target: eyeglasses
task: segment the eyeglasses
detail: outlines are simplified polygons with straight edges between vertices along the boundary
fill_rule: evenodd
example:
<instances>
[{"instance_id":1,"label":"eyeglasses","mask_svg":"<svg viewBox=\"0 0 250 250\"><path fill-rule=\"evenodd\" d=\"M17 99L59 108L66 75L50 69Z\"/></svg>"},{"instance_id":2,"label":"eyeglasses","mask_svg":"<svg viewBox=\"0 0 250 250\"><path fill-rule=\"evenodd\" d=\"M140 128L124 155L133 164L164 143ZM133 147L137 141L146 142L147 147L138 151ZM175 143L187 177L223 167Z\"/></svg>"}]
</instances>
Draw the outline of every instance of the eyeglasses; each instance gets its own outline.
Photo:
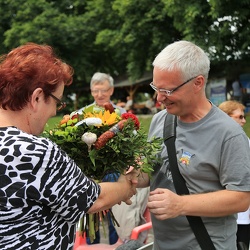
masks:
<instances>
[{"instance_id":1,"label":"eyeglasses","mask_svg":"<svg viewBox=\"0 0 250 250\"><path fill-rule=\"evenodd\" d=\"M230 117L241 119L239 120L246 119L246 116L244 115L240 115L238 116L232 116Z\"/></svg>"},{"instance_id":2,"label":"eyeglasses","mask_svg":"<svg viewBox=\"0 0 250 250\"><path fill-rule=\"evenodd\" d=\"M91 93L94 94L98 94L99 93L103 94L107 93L110 89L109 87L108 89L100 90L92 90L91 88Z\"/></svg>"},{"instance_id":3,"label":"eyeglasses","mask_svg":"<svg viewBox=\"0 0 250 250\"><path fill-rule=\"evenodd\" d=\"M57 105L57 111L59 111L65 108L66 107L66 103L62 101L52 94L50 92L49 95L50 96L56 101Z\"/></svg>"},{"instance_id":4,"label":"eyeglasses","mask_svg":"<svg viewBox=\"0 0 250 250\"><path fill-rule=\"evenodd\" d=\"M189 79L180 85L175 88L171 90L162 89L158 89L153 83L152 81L150 84L150 85L152 88L154 90L159 93L164 94L167 96L171 96L170 95L181 87L188 83L189 82L197 77L196 75L195 77L193 77Z\"/></svg>"}]
</instances>

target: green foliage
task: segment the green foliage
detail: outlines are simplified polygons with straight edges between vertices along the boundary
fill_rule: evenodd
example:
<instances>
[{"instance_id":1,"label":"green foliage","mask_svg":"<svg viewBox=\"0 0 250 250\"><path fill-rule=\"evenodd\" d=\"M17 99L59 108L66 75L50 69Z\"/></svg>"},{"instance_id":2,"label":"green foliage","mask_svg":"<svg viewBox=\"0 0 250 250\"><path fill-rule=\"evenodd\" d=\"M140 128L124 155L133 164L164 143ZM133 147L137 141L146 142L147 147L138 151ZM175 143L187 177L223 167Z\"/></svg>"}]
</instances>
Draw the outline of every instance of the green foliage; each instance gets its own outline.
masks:
<instances>
[{"instance_id":1,"label":"green foliage","mask_svg":"<svg viewBox=\"0 0 250 250\"><path fill-rule=\"evenodd\" d=\"M250 0L241 1L215 0L206 1L200 0L191 1L171 0L165 0L165 7L170 15L173 19L174 25L182 34L184 39L190 40L197 43L209 52L212 61L226 62L232 60L244 59L245 57L249 57L249 44L250 32L249 28L250 14L249 12Z\"/></svg>"},{"instance_id":2,"label":"green foliage","mask_svg":"<svg viewBox=\"0 0 250 250\"><path fill-rule=\"evenodd\" d=\"M173 41L184 39L193 41L209 52L213 65L217 66L218 62L223 62L223 68L217 70L223 70L230 73L237 63L249 61L250 51L249 43L250 39L250 14L249 10L250 0L212 0L208 1L200 0L192 0L188 1L178 0L90 0L83 1L79 0L63 0L59 1L45 0L0 0L0 53L5 53L14 47L27 42L45 43L54 47L62 58L74 67L75 71L74 85L65 91L76 92L83 96L94 72L101 71L109 73L115 77L125 75L132 80L139 79L145 71L152 71L151 63L160 50Z\"/></svg>"},{"instance_id":3,"label":"green foliage","mask_svg":"<svg viewBox=\"0 0 250 250\"><path fill-rule=\"evenodd\" d=\"M126 61L126 72L132 80L138 79L146 71L151 70L151 64L155 54L159 52L159 48L163 48L166 44L166 43L171 41L172 37L176 35L176 29L174 29L166 13L162 12L163 4L159 1L138 0L136 1L125 1L115 0L112 5L113 13L113 19L119 20L121 21L115 23L116 27L108 26L104 30L99 32L97 36L96 43L104 46L115 52L118 61ZM168 24L168 32L166 32L166 24Z\"/></svg>"}]
</instances>

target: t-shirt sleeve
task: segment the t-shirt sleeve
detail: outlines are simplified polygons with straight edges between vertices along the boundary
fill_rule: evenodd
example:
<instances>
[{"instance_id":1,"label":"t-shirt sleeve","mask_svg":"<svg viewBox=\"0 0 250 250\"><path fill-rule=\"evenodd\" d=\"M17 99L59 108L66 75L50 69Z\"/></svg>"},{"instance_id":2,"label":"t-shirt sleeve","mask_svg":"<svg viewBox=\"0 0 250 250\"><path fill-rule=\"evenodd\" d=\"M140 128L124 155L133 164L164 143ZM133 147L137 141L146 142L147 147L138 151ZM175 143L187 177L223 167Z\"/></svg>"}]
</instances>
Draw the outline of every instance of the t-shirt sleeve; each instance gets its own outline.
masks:
<instances>
[{"instance_id":1,"label":"t-shirt sleeve","mask_svg":"<svg viewBox=\"0 0 250 250\"><path fill-rule=\"evenodd\" d=\"M236 191L250 191L250 176L249 159L250 151L248 139L243 133L236 136L231 137L230 139L226 140L222 146L221 162L221 166L219 170L220 174L220 180L222 184L226 189Z\"/></svg>"}]
</instances>

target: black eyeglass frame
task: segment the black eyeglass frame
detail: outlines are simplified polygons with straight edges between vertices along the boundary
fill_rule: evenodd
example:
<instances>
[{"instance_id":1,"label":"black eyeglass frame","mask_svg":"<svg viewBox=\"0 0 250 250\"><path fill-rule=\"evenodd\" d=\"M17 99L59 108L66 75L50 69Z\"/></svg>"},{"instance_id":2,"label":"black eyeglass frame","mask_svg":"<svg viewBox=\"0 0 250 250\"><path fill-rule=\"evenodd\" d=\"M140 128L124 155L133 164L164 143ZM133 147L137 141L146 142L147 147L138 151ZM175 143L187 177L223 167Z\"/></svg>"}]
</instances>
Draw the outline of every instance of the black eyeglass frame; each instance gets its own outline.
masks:
<instances>
[{"instance_id":1,"label":"black eyeglass frame","mask_svg":"<svg viewBox=\"0 0 250 250\"><path fill-rule=\"evenodd\" d=\"M244 115L240 115L236 116L230 115L230 117L235 118L242 120L242 119L246 119L246 116Z\"/></svg>"},{"instance_id":2,"label":"black eyeglass frame","mask_svg":"<svg viewBox=\"0 0 250 250\"><path fill-rule=\"evenodd\" d=\"M60 99L53 95L54 94L49 93L49 97L50 96L56 101L58 106L57 107L57 111L60 111L66 107L66 102L61 101Z\"/></svg>"},{"instance_id":3,"label":"black eyeglass frame","mask_svg":"<svg viewBox=\"0 0 250 250\"><path fill-rule=\"evenodd\" d=\"M153 83L152 81L150 84L150 85L154 91L155 91L162 94L166 94L166 96L172 96L170 95L181 87L188 83L189 82L197 77L198 77L198 75L196 76L191 78L186 81L175 88L171 90L163 89L158 89Z\"/></svg>"}]
</instances>

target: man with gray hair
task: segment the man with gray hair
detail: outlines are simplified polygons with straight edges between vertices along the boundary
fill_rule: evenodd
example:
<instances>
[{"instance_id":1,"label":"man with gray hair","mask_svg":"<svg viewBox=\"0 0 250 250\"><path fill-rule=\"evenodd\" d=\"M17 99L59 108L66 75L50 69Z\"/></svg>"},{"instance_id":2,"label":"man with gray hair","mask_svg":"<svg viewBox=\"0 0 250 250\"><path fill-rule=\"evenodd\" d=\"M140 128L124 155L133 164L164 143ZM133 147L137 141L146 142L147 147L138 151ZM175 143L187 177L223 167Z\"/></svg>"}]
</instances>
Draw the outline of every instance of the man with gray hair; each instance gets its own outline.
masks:
<instances>
[{"instance_id":1,"label":"man with gray hair","mask_svg":"<svg viewBox=\"0 0 250 250\"><path fill-rule=\"evenodd\" d=\"M139 179L139 187L150 185L151 190L147 206L151 213L154 235L154 250L182 250L187 249L198 250L202 249L185 216L200 217L214 246L209 249L228 250L236 250L236 214L249 209L250 197L250 159L248 138L240 126L221 110L208 100L205 94L205 87L207 82L210 65L208 57L201 48L188 41L178 41L169 45L160 52L153 62L153 81L150 85L157 93L157 100L164 105L165 109L155 115L152 120L149 133L149 138L155 137L163 137L164 119L171 114L177 117L175 148L173 160L176 156L177 164L176 169L178 169L187 187L189 194L178 195L173 181L174 175L171 170L175 164L170 165L167 147L163 143L162 152L158 155L163 161L162 166L154 166L153 177L149 184L149 179L146 175Z\"/></svg>"},{"instance_id":2,"label":"man with gray hair","mask_svg":"<svg viewBox=\"0 0 250 250\"><path fill-rule=\"evenodd\" d=\"M122 108L117 106L112 102L111 101L111 96L113 95L114 91L114 81L112 77L105 73L97 72L92 76L90 84L91 94L92 95L94 99L94 103L91 104L78 110L78 112L82 112L85 110L87 110L91 112L95 110L97 110L104 106L105 103L110 103L112 104L114 108L119 110L121 114L126 112L126 110Z\"/></svg>"}]
</instances>

